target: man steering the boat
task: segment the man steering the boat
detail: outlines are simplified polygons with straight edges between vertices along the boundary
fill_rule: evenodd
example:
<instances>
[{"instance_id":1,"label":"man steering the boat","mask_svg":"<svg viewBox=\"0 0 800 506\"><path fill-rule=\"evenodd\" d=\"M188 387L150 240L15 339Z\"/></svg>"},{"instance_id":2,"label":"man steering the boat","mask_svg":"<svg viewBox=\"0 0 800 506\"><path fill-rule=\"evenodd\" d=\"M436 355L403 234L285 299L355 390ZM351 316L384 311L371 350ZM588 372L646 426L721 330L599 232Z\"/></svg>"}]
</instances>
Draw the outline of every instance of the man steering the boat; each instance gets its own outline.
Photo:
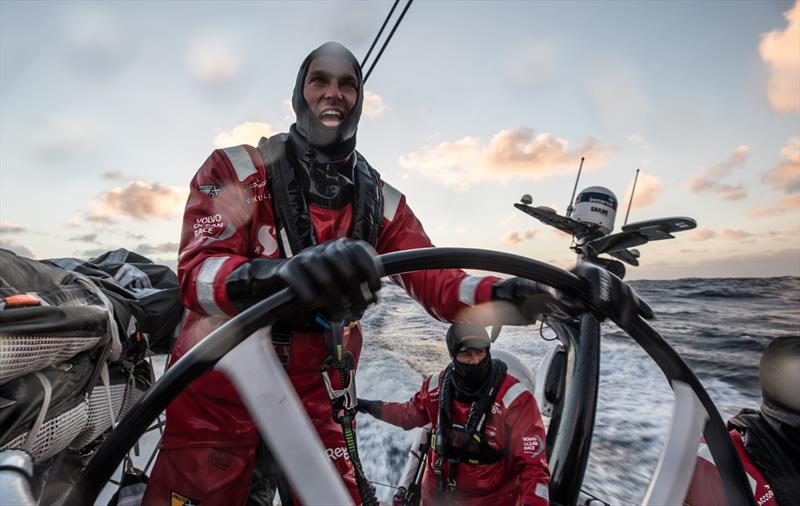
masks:
<instances>
[{"instance_id":1,"label":"man steering the boat","mask_svg":"<svg viewBox=\"0 0 800 506\"><path fill-rule=\"evenodd\" d=\"M349 386L339 383L340 373L357 366L363 339L358 320L379 289L381 273L373 254L433 246L402 193L384 181L356 149L356 134L364 98L361 68L352 53L339 43L329 42L309 53L297 74L292 103L297 118L288 133L260 139L258 147L243 145L214 150L193 178L184 215L178 267L183 302L188 311L170 361L174 362L225 321L260 300L287 286L300 298L305 311L287 316L272 327L272 340L289 377L327 452L356 503L372 504L372 492L361 472L357 456L348 454L343 433L355 425L333 415L341 409L342 398L332 398L331 391ZM167 409L167 421L159 453L144 499L145 504L270 504L274 488L262 466L266 450L255 425L231 383L219 371L212 371L190 385ZM466 308L494 299L507 300L529 321L543 310L538 302L543 294L538 285L521 280L470 276L460 270L430 270L392 277L436 319L455 322ZM332 363L327 339L339 328L346 359ZM621 308L631 308L637 299L628 293L611 291Z\"/></svg>"},{"instance_id":2,"label":"man steering the boat","mask_svg":"<svg viewBox=\"0 0 800 506\"><path fill-rule=\"evenodd\" d=\"M446 342L452 362L441 372L425 379L419 391L407 402L388 402L358 399L358 410L406 430L431 424L432 441L430 445L421 484L421 505L518 505L543 506L548 504L549 472L546 459L544 425L533 394L507 371L506 363L490 357L491 341L484 328L464 323L451 325L447 333Z\"/></svg>"}]
</instances>

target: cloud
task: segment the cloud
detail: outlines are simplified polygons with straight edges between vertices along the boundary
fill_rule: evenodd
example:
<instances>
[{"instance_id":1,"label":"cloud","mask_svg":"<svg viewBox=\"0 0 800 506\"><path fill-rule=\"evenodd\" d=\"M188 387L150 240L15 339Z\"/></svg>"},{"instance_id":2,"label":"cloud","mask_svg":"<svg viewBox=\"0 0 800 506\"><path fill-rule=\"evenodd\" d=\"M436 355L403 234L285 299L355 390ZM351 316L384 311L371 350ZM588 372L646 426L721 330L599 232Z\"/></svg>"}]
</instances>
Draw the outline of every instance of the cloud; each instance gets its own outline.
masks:
<instances>
[{"instance_id":1,"label":"cloud","mask_svg":"<svg viewBox=\"0 0 800 506\"><path fill-rule=\"evenodd\" d=\"M221 132L214 137L214 143L215 147L220 148L235 146L242 144L257 145L261 137L269 137L277 133L269 124L262 122L245 122L236 126L231 130Z\"/></svg>"},{"instance_id":2,"label":"cloud","mask_svg":"<svg viewBox=\"0 0 800 506\"><path fill-rule=\"evenodd\" d=\"M382 116L386 108L381 96L369 90L365 90L364 94L363 111L363 116L367 119L374 119Z\"/></svg>"},{"instance_id":3,"label":"cloud","mask_svg":"<svg viewBox=\"0 0 800 506\"><path fill-rule=\"evenodd\" d=\"M754 234L738 229L730 229L724 228L719 231L720 236L727 239L734 240L740 240L753 238Z\"/></svg>"},{"instance_id":4,"label":"cloud","mask_svg":"<svg viewBox=\"0 0 800 506\"><path fill-rule=\"evenodd\" d=\"M453 142L445 142L400 156L399 163L402 168L412 170L450 186L464 190L482 181L504 181L521 179L538 179L573 172L581 156L586 156L585 170L604 165L616 148L603 146L594 138L588 137L575 149L569 149L568 140L553 137L550 133L535 134L534 130L528 128L505 129L494 135L486 146L482 145L478 138L468 136Z\"/></svg>"},{"instance_id":5,"label":"cloud","mask_svg":"<svg viewBox=\"0 0 800 506\"><path fill-rule=\"evenodd\" d=\"M795 2L794 6L783 14L789 24L783 29L777 29L762 35L759 50L761 57L769 68L770 75L768 85L768 94L769 102L776 111L786 113L800 111L800 2Z\"/></svg>"},{"instance_id":6,"label":"cloud","mask_svg":"<svg viewBox=\"0 0 800 506\"><path fill-rule=\"evenodd\" d=\"M716 233L711 229L704 227L697 229L689 234L689 239L693 241L705 241L715 237Z\"/></svg>"},{"instance_id":7,"label":"cloud","mask_svg":"<svg viewBox=\"0 0 800 506\"><path fill-rule=\"evenodd\" d=\"M503 242L507 244L517 244L526 240L529 240L536 236L539 230L529 229L521 235L516 231L506 234L502 239Z\"/></svg>"},{"instance_id":8,"label":"cloud","mask_svg":"<svg viewBox=\"0 0 800 506\"><path fill-rule=\"evenodd\" d=\"M296 116L293 107L291 98L286 98L281 103L281 107L284 112L284 119L291 123L295 122Z\"/></svg>"},{"instance_id":9,"label":"cloud","mask_svg":"<svg viewBox=\"0 0 800 506\"><path fill-rule=\"evenodd\" d=\"M654 175L646 173L640 171L635 191L632 207L634 209L640 209L646 207L655 203L660 195L664 185L660 178ZM623 201L627 204L630 200L630 197L633 186L633 182L631 182L627 190Z\"/></svg>"},{"instance_id":10,"label":"cloud","mask_svg":"<svg viewBox=\"0 0 800 506\"><path fill-rule=\"evenodd\" d=\"M18 255L25 257L32 258L36 258L36 256L31 249L13 240L0 238L0 248L9 250Z\"/></svg>"},{"instance_id":11,"label":"cloud","mask_svg":"<svg viewBox=\"0 0 800 506\"><path fill-rule=\"evenodd\" d=\"M790 212L796 212L800 207L800 194L796 194L792 195L788 195L780 198L776 206L765 208L758 208L749 213L748 217L763 217L784 214Z\"/></svg>"},{"instance_id":12,"label":"cloud","mask_svg":"<svg viewBox=\"0 0 800 506\"><path fill-rule=\"evenodd\" d=\"M739 145L731 154L727 159L723 161L702 169L688 181L688 186L694 193L711 192L716 194L725 200L739 200L747 196L744 186L740 184L731 185L731 184L719 182L719 179L726 177L737 167L743 166L749 156L750 148L746 145Z\"/></svg>"},{"instance_id":13,"label":"cloud","mask_svg":"<svg viewBox=\"0 0 800 506\"><path fill-rule=\"evenodd\" d=\"M96 233L90 233L70 238L69 241L82 242L94 242L97 238L98 234Z\"/></svg>"},{"instance_id":14,"label":"cloud","mask_svg":"<svg viewBox=\"0 0 800 506\"><path fill-rule=\"evenodd\" d=\"M238 73L241 63L239 52L232 48L228 42L220 37L212 37L208 38L196 38L190 44L187 58L189 67L193 76L200 80L215 83L219 83L232 80Z\"/></svg>"},{"instance_id":15,"label":"cloud","mask_svg":"<svg viewBox=\"0 0 800 506\"><path fill-rule=\"evenodd\" d=\"M708 255L703 255L696 261L690 261L679 259L667 262L644 263L638 268L629 270L629 277L637 279L673 279L687 277L701 277L705 278L720 277L748 277L800 275L800 250L796 248L776 251L762 251L754 253L733 254L728 256Z\"/></svg>"},{"instance_id":16,"label":"cloud","mask_svg":"<svg viewBox=\"0 0 800 506\"><path fill-rule=\"evenodd\" d=\"M154 245L146 244L139 244L135 251L144 255L156 253L170 253L177 254L179 248L179 244L175 242L165 242Z\"/></svg>"},{"instance_id":17,"label":"cloud","mask_svg":"<svg viewBox=\"0 0 800 506\"><path fill-rule=\"evenodd\" d=\"M0 234L9 234L25 232L27 230L20 225L13 223L8 222L0 223Z\"/></svg>"},{"instance_id":18,"label":"cloud","mask_svg":"<svg viewBox=\"0 0 800 506\"><path fill-rule=\"evenodd\" d=\"M776 167L764 173L762 177L762 181L769 185L786 193L791 193L800 192L800 137L792 137L787 142L780 152L784 159L780 161Z\"/></svg>"},{"instance_id":19,"label":"cloud","mask_svg":"<svg viewBox=\"0 0 800 506\"><path fill-rule=\"evenodd\" d=\"M628 139L628 141L632 142L632 143L649 147L649 145L646 140L645 137L638 133L633 133L635 134L630 135Z\"/></svg>"},{"instance_id":20,"label":"cloud","mask_svg":"<svg viewBox=\"0 0 800 506\"><path fill-rule=\"evenodd\" d=\"M101 176L103 179L115 181L129 181L135 178L126 174L120 170L115 170L111 171L107 171L101 174Z\"/></svg>"},{"instance_id":21,"label":"cloud","mask_svg":"<svg viewBox=\"0 0 800 506\"><path fill-rule=\"evenodd\" d=\"M120 217L139 220L162 219L169 219L179 216L186 201L188 190L159 184L158 183L150 184L138 181L132 181L126 186L113 189L100 195L98 199L92 203L93 211L87 219L95 223L112 223Z\"/></svg>"}]
</instances>

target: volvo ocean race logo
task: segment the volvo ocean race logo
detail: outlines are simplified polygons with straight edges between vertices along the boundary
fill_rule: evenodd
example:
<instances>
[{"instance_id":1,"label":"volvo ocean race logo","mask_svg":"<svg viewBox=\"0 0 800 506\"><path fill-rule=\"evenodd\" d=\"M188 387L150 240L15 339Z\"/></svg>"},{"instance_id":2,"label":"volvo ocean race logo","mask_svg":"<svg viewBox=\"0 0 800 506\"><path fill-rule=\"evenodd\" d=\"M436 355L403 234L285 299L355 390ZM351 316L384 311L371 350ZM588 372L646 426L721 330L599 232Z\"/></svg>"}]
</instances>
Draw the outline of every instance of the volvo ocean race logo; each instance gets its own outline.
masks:
<instances>
[{"instance_id":1,"label":"volvo ocean race logo","mask_svg":"<svg viewBox=\"0 0 800 506\"><path fill-rule=\"evenodd\" d=\"M219 229L226 228L221 214L218 213L213 215L197 218L193 227L195 238L214 235Z\"/></svg>"}]
</instances>

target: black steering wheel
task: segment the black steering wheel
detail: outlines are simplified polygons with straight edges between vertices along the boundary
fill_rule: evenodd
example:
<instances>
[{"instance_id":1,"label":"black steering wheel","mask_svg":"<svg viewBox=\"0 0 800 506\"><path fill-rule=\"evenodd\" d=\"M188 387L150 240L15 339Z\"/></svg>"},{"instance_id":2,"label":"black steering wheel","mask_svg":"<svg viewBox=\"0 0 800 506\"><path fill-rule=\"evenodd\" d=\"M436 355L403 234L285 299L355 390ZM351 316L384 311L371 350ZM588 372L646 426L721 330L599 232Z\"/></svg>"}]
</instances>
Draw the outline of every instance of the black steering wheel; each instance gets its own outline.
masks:
<instances>
[{"instance_id":1,"label":"black steering wheel","mask_svg":"<svg viewBox=\"0 0 800 506\"><path fill-rule=\"evenodd\" d=\"M227 354L258 329L271 325L298 307L298 303L288 288L278 292L231 319L200 342L169 369L136 404L97 451L66 497L64 503L70 505L92 504L127 452L175 397L194 380L214 367ZM684 418L694 418L693 424L680 419L677 410L673 417L673 430L684 430L689 426L700 427L720 473L729 503L754 506L754 499L743 468L720 415L707 393L691 370L681 358L645 320L637 318L625 326L616 323L642 347L658 365L670 383L676 396L676 406L685 401L690 413ZM486 250L458 248L427 248L384 254L379 257L387 276L413 271L456 268L475 269L523 277L546 284L588 303L585 281L557 267L524 257ZM679 468L674 461L678 456L696 452L699 443L686 444L680 455L670 449L668 440L645 500L645 504L655 504L660 490L669 489L670 473ZM285 375L282 369L277 374Z\"/></svg>"}]
</instances>

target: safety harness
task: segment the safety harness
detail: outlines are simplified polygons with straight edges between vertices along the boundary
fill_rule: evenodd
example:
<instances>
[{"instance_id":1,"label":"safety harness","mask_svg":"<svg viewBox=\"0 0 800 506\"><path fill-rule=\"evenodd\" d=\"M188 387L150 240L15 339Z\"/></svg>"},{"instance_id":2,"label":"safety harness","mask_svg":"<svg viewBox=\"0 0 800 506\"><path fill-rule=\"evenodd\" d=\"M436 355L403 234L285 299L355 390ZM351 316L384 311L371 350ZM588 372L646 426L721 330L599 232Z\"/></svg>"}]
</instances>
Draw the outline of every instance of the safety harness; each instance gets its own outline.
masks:
<instances>
[{"instance_id":1,"label":"safety harness","mask_svg":"<svg viewBox=\"0 0 800 506\"><path fill-rule=\"evenodd\" d=\"M321 373L325 387L332 405L332 419L341 426L345 443L345 447L355 471L356 483L363 506L378 506L379 503L375 495L375 489L369 482L365 476L358 452L356 435L354 425L357 401L354 360L352 353L344 351L343 340L344 321L338 321L329 323L329 330L326 334L327 342L330 354L321 366ZM338 376L341 389L334 389L328 369L333 370Z\"/></svg>"},{"instance_id":2,"label":"safety harness","mask_svg":"<svg viewBox=\"0 0 800 506\"><path fill-rule=\"evenodd\" d=\"M449 471L446 480L447 492L452 493L456 490L456 476L459 463L464 462L471 464L490 464L505 459L509 451L504 448L499 450L492 448L488 443L484 434L484 424L494 402L501 382L507 371L507 364L495 358L492 362L492 373L476 400L471 405L467 420L463 425L452 422L452 405L454 365L452 362L446 369L440 386L439 397L439 410L437 427L431 444L435 450L437 457L433 467L437 483L437 492L441 493L445 492L445 478L443 474L443 465L445 460L449 461Z\"/></svg>"},{"instance_id":3,"label":"safety harness","mask_svg":"<svg viewBox=\"0 0 800 506\"><path fill-rule=\"evenodd\" d=\"M268 170L268 178L281 251L283 257L288 258L308 247L317 244L303 186L298 179L295 169L290 163L287 153L288 134L282 133L268 138L262 138L259 144L259 151ZM353 207L353 222L350 237L368 242L376 247L383 218L383 201L379 174L356 150L354 161L354 176L356 190Z\"/></svg>"},{"instance_id":4,"label":"safety harness","mask_svg":"<svg viewBox=\"0 0 800 506\"><path fill-rule=\"evenodd\" d=\"M287 258L317 243L303 187L287 155L288 134L279 134L268 138L262 138L259 144L259 151L268 170L268 178L282 257ZM352 353L344 351L343 342L344 321L329 322L317 314L316 321L325 331L329 355L321 365L321 375L332 406L332 417L342 428L346 449L355 470L356 484L364 506L378 506L374 488L365 477L358 453L354 425L356 404L355 364ZM376 247L383 218L383 199L380 184L380 176L358 152L354 152L353 171L356 189L353 206L353 221L350 237L366 241ZM288 348L291 343L291 331L283 328L280 333L280 345ZM334 388L329 371L338 376L339 389Z\"/></svg>"}]
</instances>

